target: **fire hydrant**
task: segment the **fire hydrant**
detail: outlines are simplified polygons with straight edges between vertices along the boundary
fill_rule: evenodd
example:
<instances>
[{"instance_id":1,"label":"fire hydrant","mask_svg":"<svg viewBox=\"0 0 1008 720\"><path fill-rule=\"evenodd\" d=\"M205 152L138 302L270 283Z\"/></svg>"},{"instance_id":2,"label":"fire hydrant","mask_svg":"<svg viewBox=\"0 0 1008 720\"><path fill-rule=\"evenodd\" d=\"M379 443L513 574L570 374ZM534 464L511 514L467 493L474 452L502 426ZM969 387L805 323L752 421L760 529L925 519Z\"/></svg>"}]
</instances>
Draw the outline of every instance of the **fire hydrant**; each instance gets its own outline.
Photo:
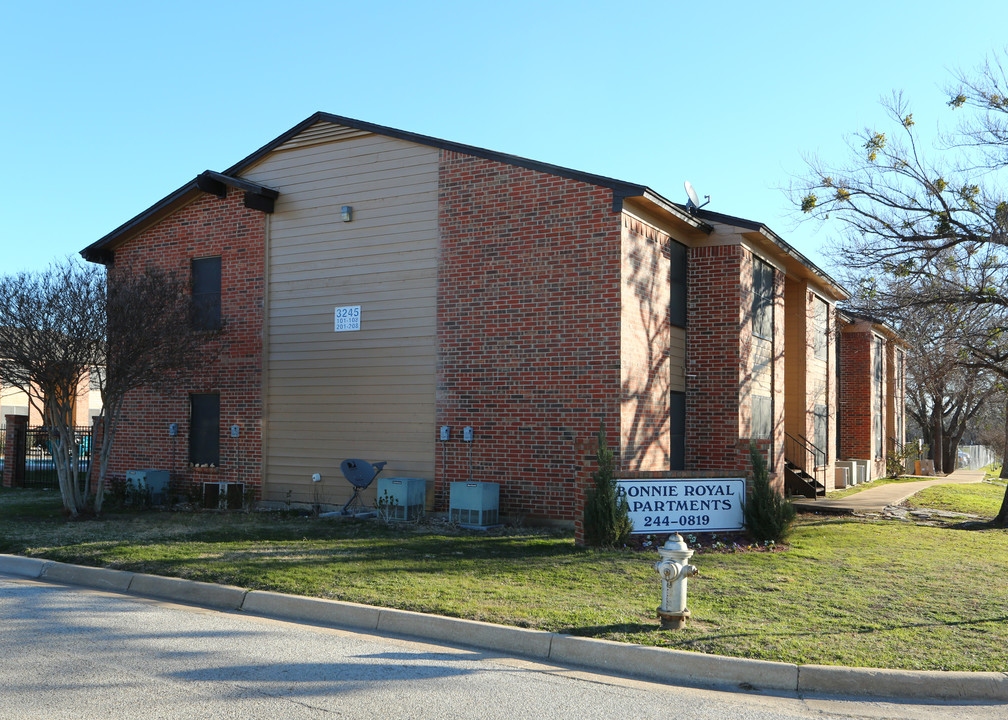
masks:
<instances>
[{"instance_id":1,"label":"fire hydrant","mask_svg":"<svg viewBox=\"0 0 1008 720\"><path fill-rule=\"evenodd\" d=\"M663 628L681 630L690 614L686 606L688 577L697 575L698 569L687 562L693 554L680 535L676 532L658 551L661 559L653 565L662 580L662 600L657 612Z\"/></svg>"}]
</instances>

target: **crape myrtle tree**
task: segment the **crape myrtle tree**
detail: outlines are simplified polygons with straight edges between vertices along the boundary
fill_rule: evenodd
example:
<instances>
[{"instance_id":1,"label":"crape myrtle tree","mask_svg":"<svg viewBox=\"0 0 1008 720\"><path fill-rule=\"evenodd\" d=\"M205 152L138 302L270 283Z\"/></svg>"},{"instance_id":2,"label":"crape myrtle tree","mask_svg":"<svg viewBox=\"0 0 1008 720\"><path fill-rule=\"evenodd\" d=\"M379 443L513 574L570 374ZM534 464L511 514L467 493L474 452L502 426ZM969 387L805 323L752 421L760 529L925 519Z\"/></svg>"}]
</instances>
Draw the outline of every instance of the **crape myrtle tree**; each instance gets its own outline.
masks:
<instances>
[{"instance_id":1,"label":"crape myrtle tree","mask_svg":"<svg viewBox=\"0 0 1008 720\"><path fill-rule=\"evenodd\" d=\"M124 402L129 391L142 387L160 387L212 360L212 334L192 330L192 300L187 283L168 273L154 269L135 271L129 268L106 268L69 259L40 272L24 272L0 277L0 379L40 400L66 513L73 519L89 510L101 514L109 457ZM85 377L96 379L101 394L104 431L97 452L99 471L94 487L89 484L90 472L81 478L73 429L73 408L86 390Z\"/></svg>"},{"instance_id":2,"label":"crape myrtle tree","mask_svg":"<svg viewBox=\"0 0 1008 720\"><path fill-rule=\"evenodd\" d=\"M103 317L106 329L101 350L104 368L98 379L103 405L103 432L98 454L99 470L94 499L95 514L101 513L110 454L124 403L129 392L144 387L157 391L169 387L214 359L219 345L211 341L220 331L194 330L193 316L196 311L188 283L171 273L152 267L139 272L128 267L113 267L108 271L107 294Z\"/></svg>"},{"instance_id":3,"label":"crape myrtle tree","mask_svg":"<svg viewBox=\"0 0 1008 720\"><path fill-rule=\"evenodd\" d=\"M964 367L983 368L1002 378L1008 378L1008 203L1008 87L1004 53L995 53L987 63L973 71L957 73L949 93L948 112L953 114L951 125L930 148L924 148L909 104L899 93L883 104L888 117L884 127L867 128L849 139L849 160L838 165L811 158L806 182L793 187L794 200L804 213L838 224L843 232L833 249L838 261L869 282L874 313L883 315L909 307L944 307L964 318L958 329ZM1000 517L1008 506L1007 491Z\"/></svg>"},{"instance_id":4,"label":"crape myrtle tree","mask_svg":"<svg viewBox=\"0 0 1008 720\"><path fill-rule=\"evenodd\" d=\"M84 509L87 494L86 479L80 478L79 451L74 432L74 410L89 371L98 365L101 357L101 345L105 279L102 269L70 261L55 264L43 272L24 272L0 277L0 381L24 392L39 412L47 429L49 449L56 469L65 510L73 518Z\"/></svg>"}]
</instances>

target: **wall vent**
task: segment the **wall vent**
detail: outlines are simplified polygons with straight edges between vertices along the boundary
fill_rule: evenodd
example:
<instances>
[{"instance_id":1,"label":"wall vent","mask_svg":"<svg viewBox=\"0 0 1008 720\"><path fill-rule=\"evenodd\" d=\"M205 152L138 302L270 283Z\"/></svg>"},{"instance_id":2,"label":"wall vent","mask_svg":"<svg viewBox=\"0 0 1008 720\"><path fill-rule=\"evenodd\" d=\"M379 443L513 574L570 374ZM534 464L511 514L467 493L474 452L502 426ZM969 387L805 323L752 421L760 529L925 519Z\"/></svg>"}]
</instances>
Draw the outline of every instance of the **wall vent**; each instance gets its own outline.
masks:
<instances>
[{"instance_id":1,"label":"wall vent","mask_svg":"<svg viewBox=\"0 0 1008 720\"><path fill-rule=\"evenodd\" d=\"M203 482L203 508L218 509L239 510L243 508L244 500L244 483L214 482Z\"/></svg>"}]
</instances>

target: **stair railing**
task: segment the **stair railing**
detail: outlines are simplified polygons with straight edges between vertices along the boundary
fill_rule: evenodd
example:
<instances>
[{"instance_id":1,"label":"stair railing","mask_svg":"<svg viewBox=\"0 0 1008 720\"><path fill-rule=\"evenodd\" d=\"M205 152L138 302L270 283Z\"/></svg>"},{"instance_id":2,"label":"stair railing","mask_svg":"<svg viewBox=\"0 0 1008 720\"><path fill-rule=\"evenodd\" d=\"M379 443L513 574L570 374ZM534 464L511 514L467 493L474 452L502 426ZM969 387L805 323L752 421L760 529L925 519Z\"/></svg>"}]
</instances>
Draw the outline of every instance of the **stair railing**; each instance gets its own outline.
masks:
<instances>
[{"instance_id":1,"label":"stair railing","mask_svg":"<svg viewBox=\"0 0 1008 720\"><path fill-rule=\"evenodd\" d=\"M789 433L785 432L785 460L812 478L815 484L821 483L822 488L826 487L825 479L826 471L826 453L811 443L803 436L794 436Z\"/></svg>"}]
</instances>

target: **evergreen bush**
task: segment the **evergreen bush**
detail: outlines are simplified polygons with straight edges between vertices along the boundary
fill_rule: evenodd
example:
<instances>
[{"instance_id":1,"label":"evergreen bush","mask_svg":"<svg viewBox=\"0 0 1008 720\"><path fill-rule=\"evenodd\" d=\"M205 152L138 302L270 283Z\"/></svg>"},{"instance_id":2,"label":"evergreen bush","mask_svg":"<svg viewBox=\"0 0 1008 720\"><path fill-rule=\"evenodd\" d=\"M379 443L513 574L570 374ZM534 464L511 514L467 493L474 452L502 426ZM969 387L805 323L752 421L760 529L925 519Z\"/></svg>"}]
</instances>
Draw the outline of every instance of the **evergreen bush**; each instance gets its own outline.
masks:
<instances>
[{"instance_id":1,"label":"evergreen bush","mask_svg":"<svg viewBox=\"0 0 1008 720\"><path fill-rule=\"evenodd\" d=\"M744 518L747 530L754 539L760 542L780 542L789 535L796 515L795 509L789 500L770 485L769 472L765 458L756 445L752 444L750 450L753 473L752 491L749 496L744 509Z\"/></svg>"},{"instance_id":2,"label":"evergreen bush","mask_svg":"<svg viewBox=\"0 0 1008 720\"><path fill-rule=\"evenodd\" d=\"M598 449L597 454L598 470L593 474L594 488L588 493L584 509L584 523L585 541L588 545L604 547L619 547L627 541L632 531L632 524L629 518L629 507L625 497L618 493L618 488L614 475L614 453L607 445L604 424L598 432Z\"/></svg>"}]
</instances>

